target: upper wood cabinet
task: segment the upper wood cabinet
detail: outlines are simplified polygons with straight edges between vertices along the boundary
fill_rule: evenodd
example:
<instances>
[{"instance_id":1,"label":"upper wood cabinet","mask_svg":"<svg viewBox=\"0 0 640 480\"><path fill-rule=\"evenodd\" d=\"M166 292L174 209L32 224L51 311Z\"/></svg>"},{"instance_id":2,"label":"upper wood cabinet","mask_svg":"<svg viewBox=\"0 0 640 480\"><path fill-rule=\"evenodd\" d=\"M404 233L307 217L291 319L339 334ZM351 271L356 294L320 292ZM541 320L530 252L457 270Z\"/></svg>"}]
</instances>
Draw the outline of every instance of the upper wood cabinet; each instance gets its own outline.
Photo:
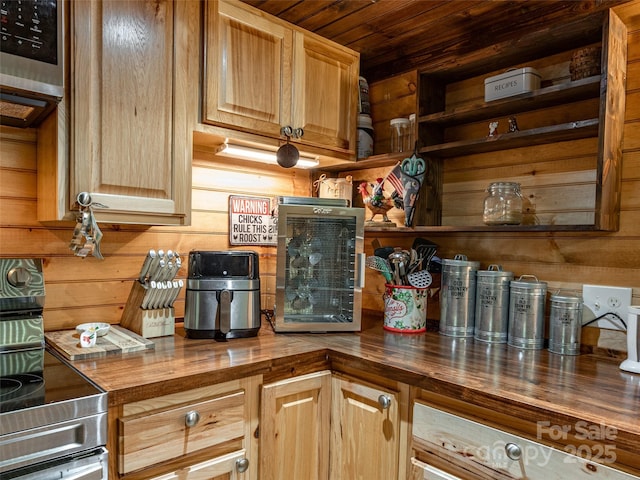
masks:
<instances>
[{"instance_id":1,"label":"upper wood cabinet","mask_svg":"<svg viewBox=\"0 0 640 480\"><path fill-rule=\"evenodd\" d=\"M359 54L328 40L289 24L240 2L213 0L207 3L205 30L205 73L203 85L203 123L210 124L274 138L283 138L280 128L288 126L305 131L301 138L291 138L303 148L307 145L329 151L328 155L355 159L357 98L359 63Z\"/></svg>"},{"instance_id":2,"label":"upper wood cabinet","mask_svg":"<svg viewBox=\"0 0 640 480\"><path fill-rule=\"evenodd\" d=\"M104 1L70 2L69 40L69 90L58 114L53 116L43 125L39 167L39 221L68 218L79 192L89 192L93 201L108 206L95 211L99 222L184 225L190 222L192 133L197 120L199 73L199 23L200 7L198 2L148 1ZM68 178L60 165L68 156ZM62 184L68 179L68 199L59 198L67 189ZM60 144L68 140L69 149L66 153ZM58 156L58 165L54 167L50 159ZM66 140L58 131L66 128Z\"/></svg>"}]
</instances>

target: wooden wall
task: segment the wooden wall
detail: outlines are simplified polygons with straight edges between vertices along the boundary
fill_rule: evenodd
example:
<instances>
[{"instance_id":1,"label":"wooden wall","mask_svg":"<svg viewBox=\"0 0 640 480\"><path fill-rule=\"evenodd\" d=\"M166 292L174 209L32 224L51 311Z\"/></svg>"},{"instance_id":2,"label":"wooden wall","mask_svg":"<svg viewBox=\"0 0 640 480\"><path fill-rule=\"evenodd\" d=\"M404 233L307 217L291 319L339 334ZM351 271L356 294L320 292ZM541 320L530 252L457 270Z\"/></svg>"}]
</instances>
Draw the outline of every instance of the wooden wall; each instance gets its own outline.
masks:
<instances>
[{"instance_id":1,"label":"wooden wall","mask_svg":"<svg viewBox=\"0 0 640 480\"><path fill-rule=\"evenodd\" d=\"M45 325L47 330L66 329L85 321L104 321L118 323L132 283L149 248L170 248L186 255L192 249L228 249L228 196L232 194L263 196L290 195L310 195L312 191L311 178L307 171L271 168L218 159L205 151L194 151L192 226L180 228L102 225L104 261L75 258L67 247L72 235L73 224L43 225L36 221L36 172L35 149L36 131L1 127L0 132L0 257L40 257L44 259L46 290ZM628 68L620 230L614 233L442 233L423 235L439 244L439 255L445 259L461 252L485 266L497 262L517 274L534 274L548 283L551 291L559 288L580 290L585 283L633 287L633 302L640 305L640 10L638 1L615 9L628 27ZM272 308L275 282L275 247L263 247L259 250L262 285L262 308ZM363 307L382 312L383 282L380 275L368 269ZM366 235L367 254L372 252L371 241L377 238L384 244L407 246L413 241L413 236ZM176 305L176 317L184 313L184 293ZM359 178L374 179L379 172L360 172ZM184 266L178 277L185 278L187 273Z\"/></svg>"},{"instance_id":2,"label":"wooden wall","mask_svg":"<svg viewBox=\"0 0 640 480\"><path fill-rule=\"evenodd\" d=\"M193 164L193 204L192 225L188 227L147 227L131 225L100 225L104 235L102 242L103 260L74 257L68 247L75 226L69 222L52 225L44 225L36 221L36 131L1 127L0 132L0 257L43 257L46 293L45 312L45 329L50 330L68 329L84 321L102 321L118 324L132 284L148 250L162 248L180 252L185 258L190 250L229 250L228 195L271 196L286 195L309 196L312 188L310 173L304 170L285 170L278 167L258 166L213 156L205 150L195 150ZM275 296L275 247L251 248L260 254L261 299L262 308L272 309ZM184 315L184 289L176 304L176 318ZM187 278L186 262L177 277ZM243 249L251 247L236 246L232 249Z\"/></svg>"}]
</instances>

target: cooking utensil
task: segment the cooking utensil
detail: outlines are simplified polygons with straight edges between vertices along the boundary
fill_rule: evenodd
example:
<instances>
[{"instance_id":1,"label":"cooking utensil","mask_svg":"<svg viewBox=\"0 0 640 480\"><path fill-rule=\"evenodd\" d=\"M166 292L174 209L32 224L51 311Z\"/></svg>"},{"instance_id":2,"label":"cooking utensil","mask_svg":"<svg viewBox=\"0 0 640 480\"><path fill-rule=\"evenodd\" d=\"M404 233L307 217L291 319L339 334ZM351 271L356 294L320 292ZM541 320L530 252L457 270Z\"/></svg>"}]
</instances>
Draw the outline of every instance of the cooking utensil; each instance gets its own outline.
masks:
<instances>
[{"instance_id":1,"label":"cooking utensil","mask_svg":"<svg viewBox=\"0 0 640 480\"><path fill-rule=\"evenodd\" d=\"M380 257L386 260L389 256L395 249L394 247L377 247L379 248L375 248L374 253L375 256Z\"/></svg>"},{"instance_id":2,"label":"cooking utensil","mask_svg":"<svg viewBox=\"0 0 640 480\"><path fill-rule=\"evenodd\" d=\"M409 273L407 276L408 283L412 286L418 288L426 288L430 286L432 282L432 276L428 270L420 270L420 271Z\"/></svg>"},{"instance_id":3,"label":"cooking utensil","mask_svg":"<svg viewBox=\"0 0 640 480\"><path fill-rule=\"evenodd\" d=\"M389 255L388 260L392 268L391 269L395 279L396 285L406 285L407 283L406 275L407 271L406 270L409 264L410 258L410 253L404 250L396 250Z\"/></svg>"},{"instance_id":4,"label":"cooking utensil","mask_svg":"<svg viewBox=\"0 0 640 480\"><path fill-rule=\"evenodd\" d=\"M365 266L372 269L381 272L387 282L393 282L393 277L390 270L388 262L384 259L380 257L374 256L367 256L365 259Z\"/></svg>"},{"instance_id":5,"label":"cooking utensil","mask_svg":"<svg viewBox=\"0 0 640 480\"><path fill-rule=\"evenodd\" d=\"M289 143L289 138L287 135L287 140L284 145L280 146L276 153L276 158L279 165L285 168L290 168L296 165L299 159L299 152L297 148L293 145Z\"/></svg>"}]
</instances>

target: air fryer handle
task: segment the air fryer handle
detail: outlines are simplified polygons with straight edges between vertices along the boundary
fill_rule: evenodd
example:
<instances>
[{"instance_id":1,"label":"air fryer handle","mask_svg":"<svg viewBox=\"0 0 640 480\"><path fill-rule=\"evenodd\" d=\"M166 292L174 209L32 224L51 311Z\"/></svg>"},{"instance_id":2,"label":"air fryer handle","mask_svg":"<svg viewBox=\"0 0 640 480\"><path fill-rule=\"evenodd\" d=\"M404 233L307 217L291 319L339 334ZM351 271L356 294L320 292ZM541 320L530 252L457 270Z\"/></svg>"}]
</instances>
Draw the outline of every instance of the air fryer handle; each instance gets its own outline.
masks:
<instances>
[{"instance_id":1,"label":"air fryer handle","mask_svg":"<svg viewBox=\"0 0 640 480\"><path fill-rule=\"evenodd\" d=\"M232 293L228 290L223 290L219 292L219 330L222 335L226 337L227 334L230 330L231 318L231 309Z\"/></svg>"}]
</instances>

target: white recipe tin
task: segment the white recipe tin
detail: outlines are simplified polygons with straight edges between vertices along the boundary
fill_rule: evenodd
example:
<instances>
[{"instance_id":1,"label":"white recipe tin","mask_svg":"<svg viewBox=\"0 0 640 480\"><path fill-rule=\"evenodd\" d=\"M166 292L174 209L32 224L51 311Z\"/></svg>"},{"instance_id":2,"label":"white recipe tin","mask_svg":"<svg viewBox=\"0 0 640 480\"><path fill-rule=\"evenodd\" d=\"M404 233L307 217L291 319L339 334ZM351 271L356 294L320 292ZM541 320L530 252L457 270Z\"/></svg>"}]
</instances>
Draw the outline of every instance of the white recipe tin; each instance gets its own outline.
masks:
<instances>
[{"instance_id":1,"label":"white recipe tin","mask_svg":"<svg viewBox=\"0 0 640 480\"><path fill-rule=\"evenodd\" d=\"M485 91L485 102L489 102L495 100L533 91L540 88L541 77L536 69L529 67L510 70L504 73L494 76L484 79Z\"/></svg>"}]
</instances>

